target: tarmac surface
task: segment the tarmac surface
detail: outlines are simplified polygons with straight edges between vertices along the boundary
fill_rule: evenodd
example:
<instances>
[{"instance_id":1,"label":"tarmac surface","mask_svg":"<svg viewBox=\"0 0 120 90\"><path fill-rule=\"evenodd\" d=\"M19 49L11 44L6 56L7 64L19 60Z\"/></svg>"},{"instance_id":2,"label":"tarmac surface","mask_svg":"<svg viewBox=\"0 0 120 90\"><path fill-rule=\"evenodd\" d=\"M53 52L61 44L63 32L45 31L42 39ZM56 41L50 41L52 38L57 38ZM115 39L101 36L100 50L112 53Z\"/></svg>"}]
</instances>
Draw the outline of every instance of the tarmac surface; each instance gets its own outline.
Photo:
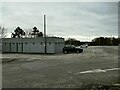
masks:
<instances>
[{"instance_id":1,"label":"tarmac surface","mask_svg":"<svg viewBox=\"0 0 120 90\"><path fill-rule=\"evenodd\" d=\"M95 85L99 84L106 85L111 85L118 84L118 70L120 69L118 66L118 47L116 46L103 46L99 47L92 47L84 48L84 52L82 53L76 54L78 53L66 54L55 54L51 55L31 54L3 54L2 56L3 60L10 60L10 62L6 62L2 64L2 80L3 88L83 88L89 85Z\"/></svg>"}]
</instances>

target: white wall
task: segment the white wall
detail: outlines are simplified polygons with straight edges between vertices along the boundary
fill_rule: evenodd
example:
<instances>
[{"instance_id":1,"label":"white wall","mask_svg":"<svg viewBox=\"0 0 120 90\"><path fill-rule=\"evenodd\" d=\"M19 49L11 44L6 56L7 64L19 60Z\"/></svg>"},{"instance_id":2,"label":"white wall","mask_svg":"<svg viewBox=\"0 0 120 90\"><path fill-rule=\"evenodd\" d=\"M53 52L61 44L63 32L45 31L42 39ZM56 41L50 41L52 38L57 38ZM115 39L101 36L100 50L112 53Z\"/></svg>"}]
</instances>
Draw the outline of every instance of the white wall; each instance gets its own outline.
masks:
<instances>
[{"instance_id":1,"label":"white wall","mask_svg":"<svg viewBox=\"0 0 120 90\"><path fill-rule=\"evenodd\" d=\"M16 43L11 43L11 52L17 52L16 47Z\"/></svg>"},{"instance_id":2,"label":"white wall","mask_svg":"<svg viewBox=\"0 0 120 90\"><path fill-rule=\"evenodd\" d=\"M55 51L56 53L60 53L64 51L63 50L64 44L62 43L63 44L60 43L59 45L59 41L56 45L55 43Z\"/></svg>"},{"instance_id":3,"label":"white wall","mask_svg":"<svg viewBox=\"0 0 120 90\"><path fill-rule=\"evenodd\" d=\"M45 51L44 42L44 38L42 37L40 38L4 38L2 43L3 45L3 52L10 52L10 47L9 43L11 43L11 52L16 52L31 53L44 53ZM62 52L62 50L64 46L64 40L65 39L61 38L47 37L47 53L55 53ZM22 48L22 44L23 42L23 46ZM54 43L58 42L57 43L57 44ZM7 43L6 45L4 44ZM23 47L23 52L22 50Z\"/></svg>"},{"instance_id":4,"label":"white wall","mask_svg":"<svg viewBox=\"0 0 120 90\"><path fill-rule=\"evenodd\" d=\"M18 51L19 53L22 52L22 44L20 43L18 43Z\"/></svg>"},{"instance_id":5,"label":"white wall","mask_svg":"<svg viewBox=\"0 0 120 90\"><path fill-rule=\"evenodd\" d=\"M10 50L9 43L4 44L6 43L2 44L2 51L5 52L10 52Z\"/></svg>"},{"instance_id":6,"label":"white wall","mask_svg":"<svg viewBox=\"0 0 120 90\"><path fill-rule=\"evenodd\" d=\"M47 53L55 53L55 50L54 43L49 44L48 42L47 45Z\"/></svg>"},{"instance_id":7,"label":"white wall","mask_svg":"<svg viewBox=\"0 0 120 90\"><path fill-rule=\"evenodd\" d=\"M23 52L26 53L44 53L44 46L42 42L42 44L37 42L33 42L29 43L31 42L27 43L28 44L24 43L23 46ZM34 44L33 45L33 43L34 43Z\"/></svg>"}]
</instances>

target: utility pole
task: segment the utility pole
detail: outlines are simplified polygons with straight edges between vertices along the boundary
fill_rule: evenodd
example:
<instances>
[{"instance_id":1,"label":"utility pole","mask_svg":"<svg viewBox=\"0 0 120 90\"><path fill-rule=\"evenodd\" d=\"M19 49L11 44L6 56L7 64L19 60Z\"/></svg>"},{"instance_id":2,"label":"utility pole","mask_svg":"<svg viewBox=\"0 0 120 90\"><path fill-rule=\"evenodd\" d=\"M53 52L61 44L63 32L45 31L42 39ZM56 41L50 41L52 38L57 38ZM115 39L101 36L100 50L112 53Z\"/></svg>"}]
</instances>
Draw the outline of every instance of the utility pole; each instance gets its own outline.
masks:
<instances>
[{"instance_id":1,"label":"utility pole","mask_svg":"<svg viewBox=\"0 0 120 90\"><path fill-rule=\"evenodd\" d=\"M99 47L101 44L101 38L99 38Z\"/></svg>"},{"instance_id":2,"label":"utility pole","mask_svg":"<svg viewBox=\"0 0 120 90\"><path fill-rule=\"evenodd\" d=\"M45 51L45 55L47 53L47 49L46 36L46 15L44 15L44 43Z\"/></svg>"},{"instance_id":3,"label":"utility pole","mask_svg":"<svg viewBox=\"0 0 120 90\"><path fill-rule=\"evenodd\" d=\"M90 45L90 35L89 38L88 45Z\"/></svg>"},{"instance_id":4,"label":"utility pole","mask_svg":"<svg viewBox=\"0 0 120 90\"><path fill-rule=\"evenodd\" d=\"M111 36L111 46L113 46L113 41L112 43L113 39L112 34Z\"/></svg>"}]
</instances>

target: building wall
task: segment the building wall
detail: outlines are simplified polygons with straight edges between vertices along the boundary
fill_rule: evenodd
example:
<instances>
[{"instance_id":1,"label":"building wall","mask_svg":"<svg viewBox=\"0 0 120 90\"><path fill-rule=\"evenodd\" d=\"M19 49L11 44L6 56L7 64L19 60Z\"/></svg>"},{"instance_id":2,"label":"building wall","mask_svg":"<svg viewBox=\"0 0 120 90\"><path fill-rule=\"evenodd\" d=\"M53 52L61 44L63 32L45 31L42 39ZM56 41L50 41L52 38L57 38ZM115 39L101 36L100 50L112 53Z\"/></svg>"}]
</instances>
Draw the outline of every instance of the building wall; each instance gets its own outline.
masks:
<instances>
[{"instance_id":1,"label":"building wall","mask_svg":"<svg viewBox=\"0 0 120 90\"><path fill-rule=\"evenodd\" d=\"M22 44L21 43L17 43L18 47L17 45L18 51L18 53L22 52Z\"/></svg>"},{"instance_id":2,"label":"building wall","mask_svg":"<svg viewBox=\"0 0 120 90\"><path fill-rule=\"evenodd\" d=\"M61 53L63 50L63 46L64 48L65 44L62 39L60 39L56 41L55 44L55 52L57 53Z\"/></svg>"},{"instance_id":3,"label":"building wall","mask_svg":"<svg viewBox=\"0 0 120 90\"><path fill-rule=\"evenodd\" d=\"M54 43L49 42L48 44L47 42L47 53L56 53L55 50Z\"/></svg>"},{"instance_id":4,"label":"building wall","mask_svg":"<svg viewBox=\"0 0 120 90\"><path fill-rule=\"evenodd\" d=\"M4 38L2 41L2 52L6 52L17 53L45 53L44 40L44 38L42 37L38 38ZM62 50L64 46L64 40L63 38L51 37L47 37L47 53L55 53L62 52Z\"/></svg>"},{"instance_id":5,"label":"building wall","mask_svg":"<svg viewBox=\"0 0 120 90\"><path fill-rule=\"evenodd\" d=\"M16 45L16 43L11 43L11 52L17 52Z\"/></svg>"},{"instance_id":6,"label":"building wall","mask_svg":"<svg viewBox=\"0 0 120 90\"><path fill-rule=\"evenodd\" d=\"M10 52L10 44L8 43L3 43L2 46L2 51L6 52Z\"/></svg>"},{"instance_id":7,"label":"building wall","mask_svg":"<svg viewBox=\"0 0 120 90\"><path fill-rule=\"evenodd\" d=\"M27 42L29 43L24 43L23 46L23 53L44 53L44 46L42 42L42 44L38 42L32 42L34 43Z\"/></svg>"}]
</instances>

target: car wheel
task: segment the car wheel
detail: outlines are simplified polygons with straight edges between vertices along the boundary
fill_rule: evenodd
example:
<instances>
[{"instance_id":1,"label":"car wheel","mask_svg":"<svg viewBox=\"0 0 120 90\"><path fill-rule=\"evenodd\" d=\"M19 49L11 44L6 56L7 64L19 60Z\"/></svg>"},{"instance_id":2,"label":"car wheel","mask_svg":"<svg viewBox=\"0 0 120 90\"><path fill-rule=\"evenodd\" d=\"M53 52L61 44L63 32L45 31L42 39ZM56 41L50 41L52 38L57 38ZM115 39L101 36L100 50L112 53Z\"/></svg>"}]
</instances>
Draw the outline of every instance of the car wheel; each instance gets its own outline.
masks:
<instances>
[{"instance_id":1,"label":"car wheel","mask_svg":"<svg viewBox=\"0 0 120 90\"><path fill-rule=\"evenodd\" d=\"M64 54L67 54L69 52L65 51L64 50Z\"/></svg>"}]
</instances>

